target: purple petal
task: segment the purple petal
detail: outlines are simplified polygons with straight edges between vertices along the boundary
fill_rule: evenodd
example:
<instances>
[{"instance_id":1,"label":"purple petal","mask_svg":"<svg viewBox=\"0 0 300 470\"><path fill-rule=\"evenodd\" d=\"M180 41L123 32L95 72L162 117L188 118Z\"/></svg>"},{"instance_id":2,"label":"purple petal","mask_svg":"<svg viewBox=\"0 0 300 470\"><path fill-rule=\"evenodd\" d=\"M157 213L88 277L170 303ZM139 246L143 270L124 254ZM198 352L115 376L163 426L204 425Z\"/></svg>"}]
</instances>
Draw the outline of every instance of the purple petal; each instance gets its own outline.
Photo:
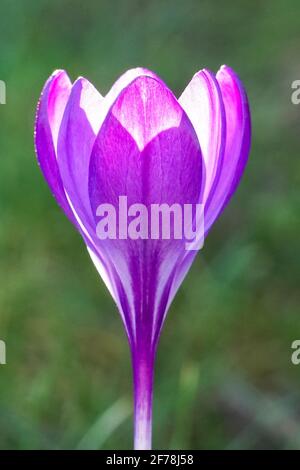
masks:
<instances>
[{"instance_id":1,"label":"purple petal","mask_svg":"<svg viewBox=\"0 0 300 470\"><path fill-rule=\"evenodd\" d=\"M111 105L112 104L124 88L125 88L136 79L142 76L155 78L156 80L160 81L159 77L151 71L145 68L138 67L129 70L122 74L118 79L113 85L110 90L104 98L109 101Z\"/></svg>"},{"instance_id":2,"label":"purple petal","mask_svg":"<svg viewBox=\"0 0 300 470\"><path fill-rule=\"evenodd\" d=\"M67 75L64 71L56 71L48 80L45 85L40 98L37 110L35 128L35 146L39 165L46 180L55 198L70 220L75 223L73 214L67 201L59 171L56 158L57 137L64 110L71 91L71 83Z\"/></svg>"},{"instance_id":3,"label":"purple petal","mask_svg":"<svg viewBox=\"0 0 300 470\"><path fill-rule=\"evenodd\" d=\"M103 98L93 86L85 78L79 78L73 85L69 100L66 107L59 132L57 158L60 172L65 190L72 205L73 209L88 232L91 232L94 228L94 221L91 215L91 211L88 192L88 173L90 156L95 139L100 127L100 118Z\"/></svg>"},{"instance_id":4,"label":"purple petal","mask_svg":"<svg viewBox=\"0 0 300 470\"><path fill-rule=\"evenodd\" d=\"M203 172L200 148L193 127L179 104L167 87L155 78L143 76L136 79L121 92L104 121L96 140L90 162L89 189L92 211L97 222L96 213L98 205L108 203L118 208L119 196L127 196L128 207L136 203L144 204L150 210L150 204L195 204L200 202L203 189ZM107 239L102 241L124 289L128 306L124 316L133 334L132 340L139 342L143 337L145 342L143 347L153 349L153 338L157 339L158 331L167 306L173 276L186 251L184 240L155 240Z\"/></svg>"},{"instance_id":5,"label":"purple petal","mask_svg":"<svg viewBox=\"0 0 300 470\"><path fill-rule=\"evenodd\" d=\"M189 117L193 125L198 137L205 165L205 186L203 200L206 204L221 171L224 155L226 136L226 125L225 110L219 85L213 73L206 69L197 72L180 97L179 101ZM187 273L196 255L197 252L187 251L181 263L178 267L173 281L169 303L170 304ZM207 226L207 222L205 217L205 230Z\"/></svg>"},{"instance_id":6,"label":"purple petal","mask_svg":"<svg viewBox=\"0 0 300 470\"><path fill-rule=\"evenodd\" d=\"M242 176L249 155L251 135L251 126L249 106L246 94L242 84L238 77L233 70L226 66L222 66L216 76L218 82L220 87L225 108L226 120L226 140L224 157L220 173L216 177L212 188L209 194L205 209L205 232L207 233L216 219L220 215L232 196L238 185Z\"/></svg>"},{"instance_id":7,"label":"purple petal","mask_svg":"<svg viewBox=\"0 0 300 470\"><path fill-rule=\"evenodd\" d=\"M199 141L206 169L206 180L203 200L206 201L222 164L224 153L226 134L226 126L225 111L221 93L218 83L214 75L209 70L203 70L195 74L195 75L178 100L188 115L196 131Z\"/></svg>"},{"instance_id":8,"label":"purple petal","mask_svg":"<svg viewBox=\"0 0 300 470\"><path fill-rule=\"evenodd\" d=\"M135 79L131 86L126 88L126 93L121 94L113 108L113 115L117 118L120 123L129 133L135 141L141 151L159 132L174 127L178 127L182 117L182 109L178 104L176 98L172 97L175 106L165 107L165 102L169 100L172 93L161 81L146 75L142 80Z\"/></svg>"}]
</instances>

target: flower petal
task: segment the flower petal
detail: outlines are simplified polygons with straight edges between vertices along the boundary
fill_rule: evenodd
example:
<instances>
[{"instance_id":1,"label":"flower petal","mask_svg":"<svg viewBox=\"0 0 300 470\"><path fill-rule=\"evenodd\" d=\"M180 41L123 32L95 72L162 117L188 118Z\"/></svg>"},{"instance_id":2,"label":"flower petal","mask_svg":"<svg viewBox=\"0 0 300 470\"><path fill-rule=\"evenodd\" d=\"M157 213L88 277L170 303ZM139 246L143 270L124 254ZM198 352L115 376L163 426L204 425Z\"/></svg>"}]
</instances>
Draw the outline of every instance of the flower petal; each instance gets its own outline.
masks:
<instances>
[{"instance_id":1,"label":"flower petal","mask_svg":"<svg viewBox=\"0 0 300 470\"><path fill-rule=\"evenodd\" d=\"M220 173L216 176L214 184L210 192L208 202L205 209L205 234L209 231L213 223L222 212L236 189L242 176L245 166L247 162L250 149L251 129L250 112L246 93L240 80L233 70L226 66L222 66L216 76L218 82L220 87L225 108L226 120L226 140L224 158Z\"/></svg>"},{"instance_id":2,"label":"flower petal","mask_svg":"<svg viewBox=\"0 0 300 470\"><path fill-rule=\"evenodd\" d=\"M35 146L38 162L45 178L55 198L70 220L75 223L73 214L67 201L59 171L56 158L57 137L63 113L71 91L71 83L65 71L56 71L48 80L45 85L40 98L37 110L35 128Z\"/></svg>"},{"instance_id":3,"label":"flower petal","mask_svg":"<svg viewBox=\"0 0 300 470\"><path fill-rule=\"evenodd\" d=\"M182 109L169 89L164 85L162 81L149 76L139 77L133 81L131 86L126 88L126 93L119 95L117 102L113 108L113 114L124 128L128 131L135 141L141 151L158 133L170 128L179 126L182 115ZM174 105L166 107L165 104L171 95Z\"/></svg>"},{"instance_id":4,"label":"flower petal","mask_svg":"<svg viewBox=\"0 0 300 470\"><path fill-rule=\"evenodd\" d=\"M93 150L90 163L89 189L92 211L97 222L96 213L100 204L110 204L118 210L120 196L126 196L128 208L134 204L143 204L150 212L152 204L195 204L201 201L204 174L200 147L192 125L176 99L162 82L150 77L139 77L121 92L107 116L99 132ZM185 243L183 239L177 240L129 239L118 238L114 240L107 238L101 241L118 275L127 298L128 308L124 314L134 335L132 341L140 341L142 337L147 341L152 342L153 337L157 338L157 333L166 309L173 276L185 253ZM122 224L117 223L118 231ZM143 337L150 332L150 337Z\"/></svg>"},{"instance_id":5,"label":"flower petal","mask_svg":"<svg viewBox=\"0 0 300 470\"><path fill-rule=\"evenodd\" d=\"M151 71L145 68L138 67L136 68L130 69L121 75L113 85L110 90L105 97L108 101L112 104L124 88L125 88L136 79L143 76L150 77L154 78L159 81L161 79Z\"/></svg>"},{"instance_id":6,"label":"flower petal","mask_svg":"<svg viewBox=\"0 0 300 470\"><path fill-rule=\"evenodd\" d=\"M60 172L65 190L72 204L74 210L82 223L89 232L94 229L94 221L91 215L91 211L88 193L88 172L90 156L95 139L100 127L100 121L99 119L103 98L89 81L83 78L78 78L74 84L65 110L59 132L58 143L57 158Z\"/></svg>"},{"instance_id":7,"label":"flower petal","mask_svg":"<svg viewBox=\"0 0 300 470\"><path fill-rule=\"evenodd\" d=\"M207 201L210 192L217 175L220 170L224 153L226 133L226 126L225 111L220 89L214 74L208 70L204 70L196 73L180 97L179 102L185 110L189 117L196 131L199 141L206 169L206 180L203 200Z\"/></svg>"}]
</instances>

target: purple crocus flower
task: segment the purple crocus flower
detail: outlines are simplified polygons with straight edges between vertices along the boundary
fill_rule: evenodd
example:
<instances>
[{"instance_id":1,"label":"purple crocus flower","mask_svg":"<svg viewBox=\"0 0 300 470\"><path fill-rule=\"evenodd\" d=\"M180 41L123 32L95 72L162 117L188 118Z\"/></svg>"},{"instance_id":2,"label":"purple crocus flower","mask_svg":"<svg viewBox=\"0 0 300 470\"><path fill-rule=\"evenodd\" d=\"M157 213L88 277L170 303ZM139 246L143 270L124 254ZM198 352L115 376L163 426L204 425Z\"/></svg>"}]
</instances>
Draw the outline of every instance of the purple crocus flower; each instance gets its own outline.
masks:
<instances>
[{"instance_id":1,"label":"purple crocus flower","mask_svg":"<svg viewBox=\"0 0 300 470\"><path fill-rule=\"evenodd\" d=\"M80 77L72 84L65 71L56 71L46 82L38 105L35 133L35 144L39 165L56 200L83 238L93 262L116 303L124 324L131 350L134 385L134 444L136 449L151 449L153 368L159 336L169 306L193 261L197 251L187 250L184 239L145 238L142 233L133 240L123 235L101 238L97 237L98 209L101 204L117 206L120 196L127 196L127 205L143 204L146 208L154 204L202 204L204 208L204 232L206 236L215 221L224 209L239 183L248 157L250 145L250 117L246 94L238 77L228 66L222 66L216 75L205 69L196 73L178 100L163 81L153 73L141 68L129 70L115 84L104 98L87 79ZM118 228L122 229L122 217L119 213Z\"/></svg>"}]
</instances>

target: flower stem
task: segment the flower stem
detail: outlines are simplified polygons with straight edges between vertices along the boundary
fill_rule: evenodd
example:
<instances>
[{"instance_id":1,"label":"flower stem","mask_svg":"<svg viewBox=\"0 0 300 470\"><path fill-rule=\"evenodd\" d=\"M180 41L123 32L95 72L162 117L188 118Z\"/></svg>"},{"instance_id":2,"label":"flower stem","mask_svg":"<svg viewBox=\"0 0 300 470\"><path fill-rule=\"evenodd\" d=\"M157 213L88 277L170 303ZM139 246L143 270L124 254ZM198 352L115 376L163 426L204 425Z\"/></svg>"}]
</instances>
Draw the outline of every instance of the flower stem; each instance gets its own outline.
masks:
<instances>
[{"instance_id":1,"label":"flower stem","mask_svg":"<svg viewBox=\"0 0 300 470\"><path fill-rule=\"evenodd\" d=\"M139 354L137 351L133 356L132 360L134 384L134 450L150 450L152 445L152 412L153 390L154 361L153 354Z\"/></svg>"}]
</instances>

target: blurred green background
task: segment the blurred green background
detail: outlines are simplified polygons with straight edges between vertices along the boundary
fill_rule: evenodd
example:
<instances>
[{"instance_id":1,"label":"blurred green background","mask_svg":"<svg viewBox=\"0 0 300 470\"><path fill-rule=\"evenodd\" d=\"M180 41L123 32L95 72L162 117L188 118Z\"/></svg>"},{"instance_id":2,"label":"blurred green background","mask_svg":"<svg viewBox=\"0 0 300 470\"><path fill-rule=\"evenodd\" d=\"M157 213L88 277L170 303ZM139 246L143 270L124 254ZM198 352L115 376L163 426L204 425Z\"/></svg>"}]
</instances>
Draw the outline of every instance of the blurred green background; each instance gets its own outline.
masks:
<instances>
[{"instance_id":1,"label":"blurred green background","mask_svg":"<svg viewBox=\"0 0 300 470\"><path fill-rule=\"evenodd\" d=\"M241 185L230 205L216 224L171 307L163 332L157 358L154 411L154 448L213 449L300 448L300 368L291 363L291 343L300 337L299 287L300 179L299 107L291 103L291 82L300 78L300 6L298 0L247 1L171 0L137 1L1 0L0 31L0 78L7 84L7 104L0 107L0 336L7 343L7 365L0 365L0 449L132 448L131 377L128 345L116 308L92 264L80 238L52 198L36 164L33 146L33 126L36 103L45 80L55 68L66 68L73 80L79 75L87 76L104 94L121 73L130 67L143 66L155 70L178 95L196 71L205 66L215 71L225 62L238 71L248 91L253 117L253 143L250 161Z\"/></svg>"}]
</instances>

